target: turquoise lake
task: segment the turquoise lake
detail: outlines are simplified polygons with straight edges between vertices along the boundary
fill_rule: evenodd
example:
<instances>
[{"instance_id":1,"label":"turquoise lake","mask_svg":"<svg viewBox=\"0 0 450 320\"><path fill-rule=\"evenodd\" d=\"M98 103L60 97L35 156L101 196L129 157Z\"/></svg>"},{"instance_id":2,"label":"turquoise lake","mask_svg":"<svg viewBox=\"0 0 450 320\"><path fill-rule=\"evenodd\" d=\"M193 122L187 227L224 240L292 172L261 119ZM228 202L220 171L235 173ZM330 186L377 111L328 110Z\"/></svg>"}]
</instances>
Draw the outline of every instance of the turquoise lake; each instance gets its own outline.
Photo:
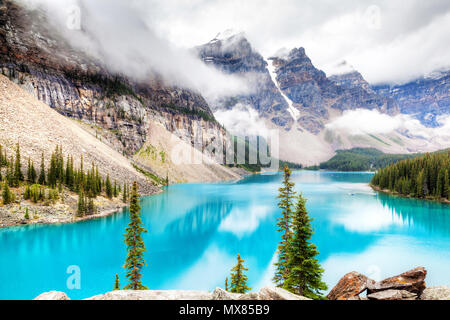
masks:
<instances>
[{"instance_id":1,"label":"turquoise lake","mask_svg":"<svg viewBox=\"0 0 450 320\"><path fill-rule=\"evenodd\" d=\"M277 207L277 192L282 176L278 173L252 176L238 182L205 184L190 184L170 186L163 194L142 198L142 220L149 232L144 236L147 247L146 260L149 265L145 268L143 282L151 289L181 289L212 290L218 286L223 287L225 279L236 262L236 254L240 253L249 269L249 286L256 290L271 283L276 248L280 237L276 230L276 219L281 211ZM401 273L417 266L424 266L428 270L427 285L450 285L450 205L402 198L374 193L367 185L373 175L369 173L351 173L298 171L292 174L297 189L308 199L307 205L315 230L314 241L320 252L319 260L325 270L324 279L331 289L344 274L351 271L361 272L376 280ZM126 211L106 218L72 224L28 226L0 229L0 299L31 299L43 292L54 290L64 291L73 299L81 299L112 290L116 273L120 275L121 285L125 284L123 265L126 254L123 236L129 218ZM80 289L68 289L69 266L78 266L80 271Z\"/></svg>"}]
</instances>

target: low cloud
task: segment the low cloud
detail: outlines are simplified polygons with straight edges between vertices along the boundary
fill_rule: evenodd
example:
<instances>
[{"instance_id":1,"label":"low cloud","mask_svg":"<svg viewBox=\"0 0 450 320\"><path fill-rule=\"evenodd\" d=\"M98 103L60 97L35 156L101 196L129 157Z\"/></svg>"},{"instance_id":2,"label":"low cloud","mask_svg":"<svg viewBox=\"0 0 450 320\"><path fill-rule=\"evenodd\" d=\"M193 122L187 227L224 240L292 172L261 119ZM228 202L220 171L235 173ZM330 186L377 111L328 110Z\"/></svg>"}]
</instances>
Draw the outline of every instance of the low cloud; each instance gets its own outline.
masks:
<instances>
[{"instance_id":1,"label":"low cloud","mask_svg":"<svg viewBox=\"0 0 450 320\"><path fill-rule=\"evenodd\" d=\"M110 71L120 73L140 81L148 80L156 75L168 84L192 89L202 93L207 98L214 99L223 95L233 95L248 92L246 81L238 77L224 74L212 67L207 66L189 50L180 48L169 41L166 37L158 35L153 31L151 22L147 14L150 7L150 2L139 0L130 2L118 0L16 0L33 8L40 8L47 12L50 19L49 23L75 48L87 53L103 61ZM77 19L80 25L77 29Z\"/></svg>"},{"instance_id":2,"label":"low cloud","mask_svg":"<svg viewBox=\"0 0 450 320\"><path fill-rule=\"evenodd\" d=\"M434 128L428 128L422 125L419 120L415 119L408 115L401 114L394 116L383 114L376 110L358 109L354 110L346 110L343 115L335 119L326 125L326 129L343 131L351 135L372 134L388 134L395 131L428 139L444 137L450 137L450 115L442 116L437 119L441 126Z\"/></svg>"},{"instance_id":3,"label":"low cloud","mask_svg":"<svg viewBox=\"0 0 450 320\"><path fill-rule=\"evenodd\" d=\"M258 136L267 137L269 132L265 124L264 120L259 117L258 111L249 106L241 104L238 104L229 110L220 110L214 113L214 115L218 122L222 124L231 134L241 136Z\"/></svg>"}]
</instances>

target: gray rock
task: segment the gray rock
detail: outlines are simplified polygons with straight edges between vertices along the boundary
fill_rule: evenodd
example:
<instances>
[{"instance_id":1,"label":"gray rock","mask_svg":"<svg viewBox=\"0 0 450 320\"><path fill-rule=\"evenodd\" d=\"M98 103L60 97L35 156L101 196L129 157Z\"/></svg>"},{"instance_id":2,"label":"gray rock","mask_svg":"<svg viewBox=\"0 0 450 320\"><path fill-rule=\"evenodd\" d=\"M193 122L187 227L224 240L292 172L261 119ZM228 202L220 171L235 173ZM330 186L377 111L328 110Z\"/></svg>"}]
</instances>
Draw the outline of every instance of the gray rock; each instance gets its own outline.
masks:
<instances>
[{"instance_id":1,"label":"gray rock","mask_svg":"<svg viewBox=\"0 0 450 320\"><path fill-rule=\"evenodd\" d=\"M55 291L51 291L49 292L43 293L33 299L35 300L70 300L70 298L63 292Z\"/></svg>"},{"instance_id":2,"label":"gray rock","mask_svg":"<svg viewBox=\"0 0 450 320\"><path fill-rule=\"evenodd\" d=\"M370 279L364 275L354 271L349 273L342 277L338 283L330 292L327 296L329 300L355 300L351 298L359 298L359 294L366 290L369 283L371 284L375 282L374 280Z\"/></svg>"},{"instance_id":3,"label":"gray rock","mask_svg":"<svg viewBox=\"0 0 450 320\"><path fill-rule=\"evenodd\" d=\"M260 300L312 300L310 299L302 296L296 295L288 291L281 288L275 287L265 287L260 290L259 294Z\"/></svg>"},{"instance_id":4,"label":"gray rock","mask_svg":"<svg viewBox=\"0 0 450 320\"><path fill-rule=\"evenodd\" d=\"M382 280L383 281L368 283L367 289L369 294L387 290L391 289L396 290L405 290L414 293L419 296L420 296L423 291L426 287L425 280L427 272L424 267L418 267L413 269L396 276Z\"/></svg>"},{"instance_id":5,"label":"gray rock","mask_svg":"<svg viewBox=\"0 0 450 320\"><path fill-rule=\"evenodd\" d=\"M86 300L212 300L212 294L207 292L186 290L118 290L99 295L85 299Z\"/></svg>"},{"instance_id":6,"label":"gray rock","mask_svg":"<svg viewBox=\"0 0 450 320\"><path fill-rule=\"evenodd\" d=\"M374 293L368 294L367 297L370 300L415 300L419 297L415 294L405 290L397 290L389 289L387 290L381 291Z\"/></svg>"},{"instance_id":7,"label":"gray rock","mask_svg":"<svg viewBox=\"0 0 450 320\"><path fill-rule=\"evenodd\" d=\"M425 289L420 297L421 300L450 300L450 287L448 286L436 286L438 287L433 287L427 288Z\"/></svg>"},{"instance_id":8,"label":"gray rock","mask_svg":"<svg viewBox=\"0 0 450 320\"><path fill-rule=\"evenodd\" d=\"M212 296L212 300L239 300L241 294L231 293L224 290L220 288L217 288L213 291Z\"/></svg>"}]
</instances>

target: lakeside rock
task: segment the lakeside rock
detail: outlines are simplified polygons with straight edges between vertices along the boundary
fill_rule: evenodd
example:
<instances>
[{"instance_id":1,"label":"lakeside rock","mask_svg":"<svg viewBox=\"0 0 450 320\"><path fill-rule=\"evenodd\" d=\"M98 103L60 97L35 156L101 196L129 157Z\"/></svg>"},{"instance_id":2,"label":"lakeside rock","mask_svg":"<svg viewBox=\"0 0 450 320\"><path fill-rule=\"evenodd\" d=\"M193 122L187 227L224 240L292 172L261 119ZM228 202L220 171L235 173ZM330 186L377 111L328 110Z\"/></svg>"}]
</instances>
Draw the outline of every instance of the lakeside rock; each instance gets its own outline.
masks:
<instances>
[{"instance_id":1,"label":"lakeside rock","mask_svg":"<svg viewBox=\"0 0 450 320\"><path fill-rule=\"evenodd\" d=\"M450 286L436 286L438 287L433 287L427 288L425 289L420 297L421 300L450 300Z\"/></svg>"},{"instance_id":2,"label":"lakeside rock","mask_svg":"<svg viewBox=\"0 0 450 320\"><path fill-rule=\"evenodd\" d=\"M382 291L366 295L369 300L416 300L418 296L415 294L405 290L399 290L390 289Z\"/></svg>"},{"instance_id":3,"label":"lakeside rock","mask_svg":"<svg viewBox=\"0 0 450 320\"><path fill-rule=\"evenodd\" d=\"M348 300L355 297L358 297L360 293L361 293L367 289L368 283L372 283L376 281L370 279L364 275L357 272L350 272L340 279L338 283L330 292L327 296L328 299L333 300Z\"/></svg>"},{"instance_id":4,"label":"lakeside rock","mask_svg":"<svg viewBox=\"0 0 450 320\"><path fill-rule=\"evenodd\" d=\"M35 298L34 300L70 300L70 298L63 292L55 291L51 291L49 292L43 293Z\"/></svg>"},{"instance_id":5,"label":"lakeside rock","mask_svg":"<svg viewBox=\"0 0 450 320\"><path fill-rule=\"evenodd\" d=\"M418 267L396 276L385 279L377 282L357 272L351 272L342 277L336 286L330 292L327 297L331 300L413 300L421 299L428 300L433 300L437 297L444 299L450 299L450 288L446 287L429 288L427 292L425 280L428 271L423 267ZM367 298L359 297L365 290L367 293Z\"/></svg>"},{"instance_id":6,"label":"lakeside rock","mask_svg":"<svg viewBox=\"0 0 450 320\"><path fill-rule=\"evenodd\" d=\"M311 300L307 298L293 294L281 288L269 287L264 287L257 293L236 294L228 292L220 288L216 288L213 292L186 290L140 290L136 291L132 290L118 290L109 292L104 294L91 297L83 300ZM44 293L35 298L34 300L71 300L64 292L51 291L53 292Z\"/></svg>"},{"instance_id":7,"label":"lakeside rock","mask_svg":"<svg viewBox=\"0 0 450 320\"><path fill-rule=\"evenodd\" d=\"M427 272L424 267L418 267L409 271L408 271L396 276L382 280L383 281L369 283L368 288L368 294L375 293L381 291L393 289L394 290L405 290L420 296L426 287L425 283L425 279Z\"/></svg>"}]
</instances>

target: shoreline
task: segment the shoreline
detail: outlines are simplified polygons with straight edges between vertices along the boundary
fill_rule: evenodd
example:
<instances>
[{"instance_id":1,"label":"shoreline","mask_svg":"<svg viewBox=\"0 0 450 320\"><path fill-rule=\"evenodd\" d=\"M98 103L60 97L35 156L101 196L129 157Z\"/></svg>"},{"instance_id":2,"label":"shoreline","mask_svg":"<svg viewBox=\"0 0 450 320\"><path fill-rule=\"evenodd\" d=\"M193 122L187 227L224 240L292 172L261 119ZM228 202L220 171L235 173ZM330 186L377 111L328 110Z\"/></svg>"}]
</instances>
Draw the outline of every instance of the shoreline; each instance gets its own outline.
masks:
<instances>
[{"instance_id":1,"label":"shoreline","mask_svg":"<svg viewBox=\"0 0 450 320\"><path fill-rule=\"evenodd\" d=\"M401 194L397 192L392 191L388 189L381 189L380 187L373 185L370 182L369 185L374 191L390 195L396 196L407 199L421 200L426 201L437 203L446 204L450 204L450 201L444 198L438 199L427 197L429 198L419 198Z\"/></svg>"},{"instance_id":2,"label":"shoreline","mask_svg":"<svg viewBox=\"0 0 450 320\"><path fill-rule=\"evenodd\" d=\"M36 205L28 206L23 203L19 204L15 204L3 211L2 221L0 221L0 230L8 228L12 228L39 225L58 225L74 223L104 218L119 213L123 213L124 210L129 207L129 204L124 203L118 198L111 200L107 200L106 204L97 208L98 209L98 213L91 215L86 215L81 217L77 217L75 212L68 207L60 204L49 206L40 206ZM25 219L22 211L26 208L31 208L29 220ZM158 192L150 194L144 194L142 197L150 196L162 193L165 190L161 189ZM105 201L104 197L101 201ZM18 214L20 210L21 215ZM4 207L0 209L5 209Z\"/></svg>"}]
</instances>

